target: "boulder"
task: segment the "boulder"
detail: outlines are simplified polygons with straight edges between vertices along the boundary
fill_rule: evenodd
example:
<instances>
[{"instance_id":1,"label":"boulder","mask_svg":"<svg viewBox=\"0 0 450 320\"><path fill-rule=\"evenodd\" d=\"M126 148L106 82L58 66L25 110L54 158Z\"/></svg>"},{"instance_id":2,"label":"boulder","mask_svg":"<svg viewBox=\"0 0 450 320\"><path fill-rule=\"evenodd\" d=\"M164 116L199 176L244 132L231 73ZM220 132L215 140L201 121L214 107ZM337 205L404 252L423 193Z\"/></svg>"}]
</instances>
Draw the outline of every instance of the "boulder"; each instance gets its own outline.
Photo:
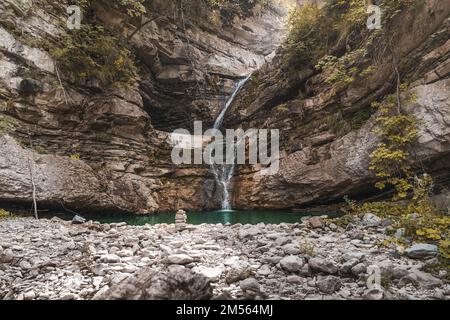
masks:
<instances>
[{"instance_id":1,"label":"boulder","mask_svg":"<svg viewBox=\"0 0 450 320\"><path fill-rule=\"evenodd\" d=\"M295 275L289 275L286 279L286 280L288 283L297 284L301 284L303 282L303 278L299 276Z\"/></svg>"},{"instance_id":2,"label":"boulder","mask_svg":"<svg viewBox=\"0 0 450 320\"><path fill-rule=\"evenodd\" d=\"M438 248L436 245L428 244L416 244L406 249L404 253L410 258L417 259L424 259L431 258L435 257L438 253Z\"/></svg>"},{"instance_id":3,"label":"boulder","mask_svg":"<svg viewBox=\"0 0 450 320\"><path fill-rule=\"evenodd\" d=\"M297 256L288 256L283 258L280 262L280 266L286 271L291 272L299 272L301 271L304 264L304 263L303 259Z\"/></svg>"},{"instance_id":4,"label":"boulder","mask_svg":"<svg viewBox=\"0 0 450 320\"><path fill-rule=\"evenodd\" d=\"M258 282L255 278L249 278L240 282L240 288L244 291L252 291L256 293L259 293L261 290L260 284Z\"/></svg>"},{"instance_id":5,"label":"boulder","mask_svg":"<svg viewBox=\"0 0 450 320\"><path fill-rule=\"evenodd\" d=\"M170 264L184 265L192 263L194 260L193 258L185 254L174 254L167 257L167 263Z\"/></svg>"},{"instance_id":6,"label":"boulder","mask_svg":"<svg viewBox=\"0 0 450 320\"><path fill-rule=\"evenodd\" d=\"M360 252L354 251L348 251L350 252L346 252L342 257L343 262L344 261L348 261L354 259L358 260L359 261L363 260L365 258L365 254Z\"/></svg>"},{"instance_id":7,"label":"boulder","mask_svg":"<svg viewBox=\"0 0 450 320\"><path fill-rule=\"evenodd\" d=\"M223 267L207 267L199 266L192 269L193 271L198 273L201 274L207 278L212 282L218 282L220 278L223 273Z\"/></svg>"},{"instance_id":8,"label":"boulder","mask_svg":"<svg viewBox=\"0 0 450 320\"><path fill-rule=\"evenodd\" d=\"M6 249L4 250L0 250L0 263L8 263L12 262L14 258L14 254L12 250L10 249Z\"/></svg>"},{"instance_id":9,"label":"boulder","mask_svg":"<svg viewBox=\"0 0 450 320\"><path fill-rule=\"evenodd\" d=\"M267 265L264 265L260 268L259 269L257 272L258 275L263 276L267 276L271 274L272 272L272 271L269 265L265 264Z\"/></svg>"},{"instance_id":10,"label":"boulder","mask_svg":"<svg viewBox=\"0 0 450 320\"><path fill-rule=\"evenodd\" d=\"M366 213L364 216L362 221L365 226L370 227L377 227L381 225L382 221L382 219L375 215L371 213Z\"/></svg>"},{"instance_id":11,"label":"boulder","mask_svg":"<svg viewBox=\"0 0 450 320\"><path fill-rule=\"evenodd\" d=\"M300 253L300 249L298 244L294 244L290 243L292 244L287 244L282 247L283 250L285 254L290 255L296 255Z\"/></svg>"},{"instance_id":12,"label":"boulder","mask_svg":"<svg viewBox=\"0 0 450 320\"><path fill-rule=\"evenodd\" d=\"M434 289L434 288L442 286L443 284L442 280L439 279L429 274L416 269L414 269L407 275L401 279L400 278L399 285L401 285L412 284L419 287L426 289Z\"/></svg>"},{"instance_id":13,"label":"boulder","mask_svg":"<svg viewBox=\"0 0 450 320\"><path fill-rule=\"evenodd\" d=\"M359 262L359 260L354 258L347 261L343 264L342 265L339 271L341 272L339 273L343 275L347 275L351 274L352 268L358 264Z\"/></svg>"},{"instance_id":14,"label":"boulder","mask_svg":"<svg viewBox=\"0 0 450 320\"><path fill-rule=\"evenodd\" d=\"M202 275L181 266L170 266L167 271L157 271L151 268L145 268L140 270L133 275L110 287L95 296L95 300L207 300L212 298L212 288L209 279Z\"/></svg>"},{"instance_id":15,"label":"boulder","mask_svg":"<svg viewBox=\"0 0 450 320\"><path fill-rule=\"evenodd\" d=\"M240 229L238 235L239 239L252 238L259 234L261 234L261 230L257 227L255 226L245 229Z\"/></svg>"},{"instance_id":16,"label":"boulder","mask_svg":"<svg viewBox=\"0 0 450 320\"><path fill-rule=\"evenodd\" d=\"M128 257L132 257L133 255L133 251L131 250L126 249L122 250L118 251L117 250L116 255L123 258Z\"/></svg>"},{"instance_id":17,"label":"boulder","mask_svg":"<svg viewBox=\"0 0 450 320\"><path fill-rule=\"evenodd\" d=\"M78 215L75 215L72 220L71 223L74 224L82 224L86 223L86 219Z\"/></svg>"},{"instance_id":18,"label":"boulder","mask_svg":"<svg viewBox=\"0 0 450 320\"><path fill-rule=\"evenodd\" d=\"M251 271L249 269L249 264L245 261L242 260L238 257L233 257L228 259L223 263L231 268L229 270L227 273L225 281L229 284L234 283L247 278L251 275Z\"/></svg>"},{"instance_id":19,"label":"boulder","mask_svg":"<svg viewBox=\"0 0 450 320\"><path fill-rule=\"evenodd\" d=\"M356 276L360 276L358 275L365 273L367 270L367 268L365 264L364 263L360 263L351 268L351 273Z\"/></svg>"},{"instance_id":20,"label":"boulder","mask_svg":"<svg viewBox=\"0 0 450 320\"><path fill-rule=\"evenodd\" d=\"M380 288L371 288L373 289L368 289L364 294L363 298L366 300L382 300L384 297L384 291Z\"/></svg>"},{"instance_id":21,"label":"boulder","mask_svg":"<svg viewBox=\"0 0 450 320\"><path fill-rule=\"evenodd\" d=\"M24 294L24 300L34 300L36 297L36 295L34 291L29 291L25 293Z\"/></svg>"},{"instance_id":22,"label":"boulder","mask_svg":"<svg viewBox=\"0 0 450 320\"><path fill-rule=\"evenodd\" d=\"M114 254L107 254L100 257L100 261L106 263L119 263L120 261L120 257Z\"/></svg>"},{"instance_id":23,"label":"boulder","mask_svg":"<svg viewBox=\"0 0 450 320\"><path fill-rule=\"evenodd\" d=\"M309 222L308 220L310 226L315 229L323 228L324 224L324 222L322 218L318 216L315 216L311 218L310 217Z\"/></svg>"},{"instance_id":24,"label":"boulder","mask_svg":"<svg viewBox=\"0 0 450 320\"><path fill-rule=\"evenodd\" d=\"M322 293L331 294L335 292L340 289L342 284L340 278L335 276L320 276L317 278L316 285L317 287Z\"/></svg>"},{"instance_id":25,"label":"boulder","mask_svg":"<svg viewBox=\"0 0 450 320\"><path fill-rule=\"evenodd\" d=\"M313 271L320 272L327 274L336 274L339 270L335 263L333 261L320 258L311 258L308 263L310 267Z\"/></svg>"}]
</instances>

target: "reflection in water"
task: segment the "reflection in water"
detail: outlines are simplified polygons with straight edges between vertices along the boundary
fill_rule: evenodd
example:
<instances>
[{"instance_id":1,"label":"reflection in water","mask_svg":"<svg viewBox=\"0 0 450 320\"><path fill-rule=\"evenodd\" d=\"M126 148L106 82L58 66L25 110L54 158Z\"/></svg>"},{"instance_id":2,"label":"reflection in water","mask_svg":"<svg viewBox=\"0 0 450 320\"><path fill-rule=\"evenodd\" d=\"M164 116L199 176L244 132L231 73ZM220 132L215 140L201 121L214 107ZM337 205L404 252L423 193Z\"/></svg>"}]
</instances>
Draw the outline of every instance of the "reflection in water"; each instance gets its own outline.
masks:
<instances>
[{"instance_id":1,"label":"reflection in water","mask_svg":"<svg viewBox=\"0 0 450 320\"><path fill-rule=\"evenodd\" d=\"M231 211L224 211L223 214L223 222L221 223L225 224L230 223L231 225L232 219L231 221L232 216L231 215Z\"/></svg>"},{"instance_id":2,"label":"reflection in water","mask_svg":"<svg viewBox=\"0 0 450 320\"><path fill-rule=\"evenodd\" d=\"M310 215L321 215L326 214L333 218L339 215L334 212L318 212L294 213L287 211L212 211L214 212L188 213L188 224L198 225L203 223L210 224L228 224L226 223L235 224L239 223L244 224L255 224L262 223L269 224L292 223L300 222L302 217ZM161 224L165 223L170 224L174 223L176 214L172 214L163 214L143 216L133 215L123 215L95 216L97 215L87 216L86 218L104 223L112 223L125 222L131 225Z\"/></svg>"}]
</instances>

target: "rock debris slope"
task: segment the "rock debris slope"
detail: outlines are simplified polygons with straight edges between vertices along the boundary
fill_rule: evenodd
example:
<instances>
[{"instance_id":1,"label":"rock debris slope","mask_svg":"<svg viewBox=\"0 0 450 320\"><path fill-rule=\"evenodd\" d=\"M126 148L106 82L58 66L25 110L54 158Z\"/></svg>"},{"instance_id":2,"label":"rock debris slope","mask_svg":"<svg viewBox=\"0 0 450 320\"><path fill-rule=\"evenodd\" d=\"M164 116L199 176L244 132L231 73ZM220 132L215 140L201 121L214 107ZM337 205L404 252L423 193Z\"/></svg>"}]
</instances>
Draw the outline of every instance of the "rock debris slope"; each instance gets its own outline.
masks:
<instances>
[{"instance_id":1,"label":"rock debris slope","mask_svg":"<svg viewBox=\"0 0 450 320\"><path fill-rule=\"evenodd\" d=\"M81 225L73 225L55 218L51 220L10 219L0 222L1 237L0 244L0 299L175 299L179 298L204 299L214 298L229 299L233 298L298 299L449 299L450 291L445 270L435 275L425 270L434 263L433 254L423 255L424 248L410 248L410 252L422 253L413 259L400 255L396 251L379 245L386 237L382 220L377 226L367 227L364 220L356 220L346 230L332 223L322 221L314 227L306 218L303 223L274 225L211 225L189 226L185 232L176 232L174 225L160 225L139 227L122 224L102 225L91 222ZM379 288L366 280L373 274L372 267L376 265L383 280Z\"/></svg>"}]
</instances>

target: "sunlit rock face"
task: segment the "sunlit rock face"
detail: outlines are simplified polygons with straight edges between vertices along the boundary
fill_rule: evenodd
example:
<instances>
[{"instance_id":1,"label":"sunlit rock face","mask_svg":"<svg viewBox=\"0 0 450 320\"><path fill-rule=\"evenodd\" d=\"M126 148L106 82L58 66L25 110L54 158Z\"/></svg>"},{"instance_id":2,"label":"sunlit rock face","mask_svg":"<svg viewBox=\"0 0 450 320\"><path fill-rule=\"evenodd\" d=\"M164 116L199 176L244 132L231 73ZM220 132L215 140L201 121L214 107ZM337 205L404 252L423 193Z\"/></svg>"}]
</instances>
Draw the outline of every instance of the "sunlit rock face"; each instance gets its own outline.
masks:
<instances>
[{"instance_id":1,"label":"sunlit rock face","mask_svg":"<svg viewBox=\"0 0 450 320\"><path fill-rule=\"evenodd\" d=\"M133 38L133 42L138 48L138 56L148 69L148 77L143 77L140 89L143 91L144 105L152 117L154 127L168 132L178 128L192 128L193 120L202 120L211 125L225 100L231 93L236 80L247 75L265 63L282 39L284 32L286 10L282 8L271 8L263 10L257 7L254 16L244 20L236 18L229 25L222 21L219 14L201 6L197 7L193 3L188 7L180 8L175 1L153 1L150 10L159 17L154 22L147 25Z\"/></svg>"},{"instance_id":2,"label":"sunlit rock face","mask_svg":"<svg viewBox=\"0 0 450 320\"><path fill-rule=\"evenodd\" d=\"M232 195L234 208L288 208L339 200L345 194L363 197L372 193L373 178L368 169L368 156L378 141L373 129L373 117L357 129L348 128L337 133L330 129L326 117L340 110L346 116L368 106L372 100L384 96L393 71L381 65L378 73L367 81L354 83L344 91L331 90L310 67L288 70L282 66L280 53L274 54L283 37L286 10L280 7L256 8L253 17L225 23L216 12L195 7L196 1L188 1L194 8L180 7L178 1L152 1L146 19L152 20L129 38L127 44L134 53L139 75L128 89L103 89L97 78L78 84L60 70L46 48L46 42L56 42L67 33L65 26L67 1L30 1L8 0L0 2L0 131L2 152L0 156L0 204L19 204L27 207L32 203L31 171L36 181L39 206L59 210L62 206L81 211L117 211L144 214L182 209L199 211L218 208L221 200L215 201L216 187L207 166L175 166L171 159L170 131L179 128L191 129L194 120L203 120L205 128L212 125L238 80L257 70L238 96L226 115L224 125L228 128L277 128L282 132L281 168L277 175L265 176L259 174L260 167L239 167ZM424 120L424 128L416 150L419 159L440 182L447 182L449 169L448 96L448 25L449 5L442 1L430 1L416 16L403 17L396 48L398 56L412 58L417 67L410 77L419 98L413 106L403 106ZM132 34L134 29L126 24L122 13L116 11L104 1L96 1L95 14L98 20L125 36Z\"/></svg>"},{"instance_id":3,"label":"sunlit rock face","mask_svg":"<svg viewBox=\"0 0 450 320\"><path fill-rule=\"evenodd\" d=\"M270 176L260 176L259 168L243 166L235 179L234 207L243 209L258 208L285 208L329 203L342 200L345 195L360 198L377 195L378 191L372 187L375 180L372 172L368 169L370 165L370 155L376 147L379 141L375 128L375 113L358 128L352 127L351 120L361 110L370 108L370 103L392 92L393 74L389 66L392 56L386 55L381 61L375 74L364 81L357 81L344 90L335 90L325 83L320 73L307 66L294 71L283 66L282 51L272 61L256 72L235 100L225 120L225 127L276 128L281 130L281 166L278 174ZM449 22L450 5L439 1L430 1L418 12L401 16L393 54L413 64L415 69L407 75L417 101L403 106L405 112L412 113L419 119L421 128L418 142L411 151L414 166L420 171L424 168L434 176L438 186L448 185L450 178L449 92L449 54L450 46L447 33Z\"/></svg>"},{"instance_id":4,"label":"sunlit rock face","mask_svg":"<svg viewBox=\"0 0 450 320\"><path fill-rule=\"evenodd\" d=\"M215 208L203 193L212 193L211 188L205 188L208 167L178 166L172 165L169 133L176 128L191 128L194 120L204 120L205 126L212 124L225 100L238 80L263 64L280 43L283 35L285 8L272 7L266 10L256 7L254 16L247 19L236 18L232 23L224 23L217 13L199 6L199 10L178 7L178 1L152 1L145 19L154 20L135 33L129 41L130 48L135 54L135 61L139 68L139 77L131 87L126 89L104 89L96 78L79 84L55 67L55 62L45 47L66 34L66 9L69 1L30 1L8 0L0 2L0 120L2 152L0 156L0 203L29 205L32 201L30 168L33 168L37 186L37 199L40 206L60 210L63 206L86 211L114 211L140 213L168 211L178 208L198 210ZM117 11L105 1L96 1L95 14L99 21L119 33L130 35L123 13ZM202 1L189 1L189 5L200 5Z\"/></svg>"}]
</instances>

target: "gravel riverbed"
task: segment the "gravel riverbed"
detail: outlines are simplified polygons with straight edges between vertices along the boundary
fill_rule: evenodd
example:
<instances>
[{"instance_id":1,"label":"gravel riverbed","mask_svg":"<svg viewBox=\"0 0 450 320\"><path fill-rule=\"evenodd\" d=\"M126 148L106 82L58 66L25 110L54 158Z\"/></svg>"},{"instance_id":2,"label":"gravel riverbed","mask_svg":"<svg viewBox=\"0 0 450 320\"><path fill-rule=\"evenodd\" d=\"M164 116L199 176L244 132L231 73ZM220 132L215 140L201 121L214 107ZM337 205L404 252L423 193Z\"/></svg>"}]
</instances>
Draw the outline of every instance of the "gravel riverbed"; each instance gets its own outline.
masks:
<instances>
[{"instance_id":1,"label":"gravel riverbed","mask_svg":"<svg viewBox=\"0 0 450 320\"><path fill-rule=\"evenodd\" d=\"M206 225L188 226L187 230L178 233L173 225L130 226L125 224L102 224L91 221L77 226L57 218L37 220L29 218L0 219L0 298L21 300L48 299L92 299L102 295L106 290L144 268L151 268L158 272L166 270L172 265L181 265L209 278L216 298L231 299L450 299L450 285L445 281L447 272L443 271L433 275L421 270L436 258L426 260L407 258L400 249L383 247L379 245L387 237L382 226L360 220L345 229L316 218L293 224L267 225Z\"/></svg>"}]
</instances>

